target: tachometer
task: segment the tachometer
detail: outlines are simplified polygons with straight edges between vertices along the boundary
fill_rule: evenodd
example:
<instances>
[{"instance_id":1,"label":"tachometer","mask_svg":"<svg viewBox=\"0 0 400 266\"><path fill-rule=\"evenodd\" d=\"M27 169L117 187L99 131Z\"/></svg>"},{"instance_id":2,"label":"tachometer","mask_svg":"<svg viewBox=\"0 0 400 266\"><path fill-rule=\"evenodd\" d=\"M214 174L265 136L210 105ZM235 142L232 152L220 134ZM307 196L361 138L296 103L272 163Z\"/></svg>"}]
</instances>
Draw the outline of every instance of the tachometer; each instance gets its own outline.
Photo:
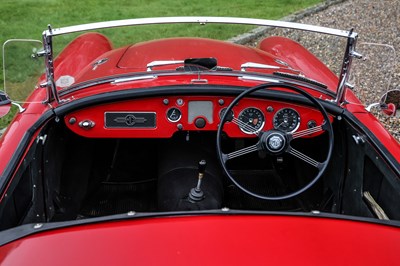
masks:
<instances>
[{"instance_id":1,"label":"tachometer","mask_svg":"<svg viewBox=\"0 0 400 266\"><path fill-rule=\"evenodd\" d=\"M300 124L300 117L297 111L291 108L283 108L278 111L274 116L273 121L274 128L286 132L293 132L297 130Z\"/></svg>"},{"instance_id":2,"label":"tachometer","mask_svg":"<svg viewBox=\"0 0 400 266\"><path fill-rule=\"evenodd\" d=\"M263 114L259 109L252 107L244 109L241 113L240 113L238 118L239 120L239 127L244 133L249 134L253 134L260 131L263 127L265 123L265 118Z\"/></svg>"}]
</instances>

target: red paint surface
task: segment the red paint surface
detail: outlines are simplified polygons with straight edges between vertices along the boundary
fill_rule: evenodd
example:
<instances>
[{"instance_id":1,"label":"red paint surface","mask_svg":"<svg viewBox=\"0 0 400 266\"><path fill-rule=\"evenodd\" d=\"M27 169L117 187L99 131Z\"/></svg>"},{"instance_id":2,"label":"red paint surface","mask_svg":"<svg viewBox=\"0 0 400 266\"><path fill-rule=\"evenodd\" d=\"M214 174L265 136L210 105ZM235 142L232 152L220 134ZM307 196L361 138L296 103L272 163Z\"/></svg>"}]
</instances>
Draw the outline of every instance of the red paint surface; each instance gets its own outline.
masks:
<instances>
[{"instance_id":1,"label":"red paint surface","mask_svg":"<svg viewBox=\"0 0 400 266\"><path fill-rule=\"evenodd\" d=\"M238 45L216 40L197 38L175 38L152 41L137 44L118 49L106 53L100 58L108 58L108 61L95 70L90 66L83 68L77 77L76 81L77 83L107 76L136 72L145 72L147 68L147 64L153 61L162 60L183 60L189 58L212 57L216 58L219 66L230 67L234 70L239 70L242 63L250 62L271 65L281 67L285 67L274 61L277 59L287 62L292 68L301 69L306 76L328 85L330 90L335 91L337 86L337 77L313 55L297 43L288 39L280 37L276 37L276 39L266 40L262 43L267 43L274 48L262 46L262 50ZM263 70L261 69L248 69L248 71L254 71L264 73L272 73L278 70L272 69ZM171 70L178 66L154 67L154 70ZM71 49L70 53L79 53L78 49ZM279 48L285 50L280 53L275 52ZM277 48L275 47L279 42L283 43ZM282 46L287 44L287 49Z\"/></svg>"},{"instance_id":2,"label":"red paint surface","mask_svg":"<svg viewBox=\"0 0 400 266\"><path fill-rule=\"evenodd\" d=\"M104 36L98 33L87 33L82 35L81 35L72 41L59 55L56 59L54 64L55 72L55 77L56 81L60 76L68 75L76 78L77 74L81 72L81 70L101 55L111 50L112 46L109 40Z\"/></svg>"},{"instance_id":3,"label":"red paint surface","mask_svg":"<svg viewBox=\"0 0 400 266\"><path fill-rule=\"evenodd\" d=\"M199 38L172 38L147 42L134 45L128 48L126 52L118 64L118 68L129 68L145 70L148 63L157 60L183 60L189 58L207 58L212 57L216 58L219 66L228 66L236 70L240 70L240 65L247 62L263 63L277 65L273 56L263 51L223 41ZM154 67L154 70L163 69L160 67ZM171 70L171 65L166 68Z\"/></svg>"},{"instance_id":4,"label":"red paint surface","mask_svg":"<svg viewBox=\"0 0 400 266\"><path fill-rule=\"evenodd\" d=\"M176 218L153 218L73 227L41 233L8 244L0 248L0 265L144 265L399 265L400 229L392 227L359 222L321 218L270 216L193 216Z\"/></svg>"},{"instance_id":5,"label":"red paint surface","mask_svg":"<svg viewBox=\"0 0 400 266\"><path fill-rule=\"evenodd\" d=\"M273 36L264 39L259 43L258 47L263 50L279 58L288 63L291 68L302 70L305 76L323 83L327 85L330 90L336 92L338 82L335 74L331 71L316 57L301 45L293 40L283 37L277 36Z\"/></svg>"}]
</instances>

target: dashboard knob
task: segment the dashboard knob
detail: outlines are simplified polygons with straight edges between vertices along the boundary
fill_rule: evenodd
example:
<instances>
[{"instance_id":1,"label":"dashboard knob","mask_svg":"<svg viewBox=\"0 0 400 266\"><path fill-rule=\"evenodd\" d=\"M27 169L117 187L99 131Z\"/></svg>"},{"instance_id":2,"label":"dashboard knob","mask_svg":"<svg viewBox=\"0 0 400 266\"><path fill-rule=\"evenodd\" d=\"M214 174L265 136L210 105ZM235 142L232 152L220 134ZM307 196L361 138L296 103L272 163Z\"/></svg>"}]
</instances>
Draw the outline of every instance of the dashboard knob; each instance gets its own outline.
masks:
<instances>
[{"instance_id":1,"label":"dashboard knob","mask_svg":"<svg viewBox=\"0 0 400 266\"><path fill-rule=\"evenodd\" d=\"M197 118L195 121L195 126L198 128L204 128L206 124L206 122L204 118Z\"/></svg>"},{"instance_id":2,"label":"dashboard knob","mask_svg":"<svg viewBox=\"0 0 400 266\"><path fill-rule=\"evenodd\" d=\"M309 122L308 120L307 127L309 128L313 128L317 126L317 122L314 120L310 120Z\"/></svg>"},{"instance_id":3,"label":"dashboard knob","mask_svg":"<svg viewBox=\"0 0 400 266\"><path fill-rule=\"evenodd\" d=\"M95 126L95 122L94 122L90 120L84 120L80 122L79 121L79 126L82 128L87 130L93 128Z\"/></svg>"}]
</instances>

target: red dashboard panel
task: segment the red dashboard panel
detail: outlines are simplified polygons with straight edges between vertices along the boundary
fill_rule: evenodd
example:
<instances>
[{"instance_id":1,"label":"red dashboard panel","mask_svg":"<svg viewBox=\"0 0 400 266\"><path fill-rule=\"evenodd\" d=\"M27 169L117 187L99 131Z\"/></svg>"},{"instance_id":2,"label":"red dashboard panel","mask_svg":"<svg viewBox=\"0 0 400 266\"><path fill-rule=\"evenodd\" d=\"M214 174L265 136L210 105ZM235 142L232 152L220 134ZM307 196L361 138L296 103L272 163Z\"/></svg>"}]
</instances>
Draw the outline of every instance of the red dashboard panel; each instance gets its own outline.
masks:
<instances>
[{"instance_id":1,"label":"red dashboard panel","mask_svg":"<svg viewBox=\"0 0 400 266\"><path fill-rule=\"evenodd\" d=\"M94 106L71 113L65 116L65 123L75 133L85 137L96 138L168 138L178 131L216 131L220 121L221 110L227 107L234 98L230 97L206 96L187 96L177 97L161 97L138 99ZM298 115L298 119L294 119L292 129L296 131L303 130L312 124L321 125L323 121L321 113L317 110L298 105L261 99L244 98L233 109L234 117L244 117L248 114L255 116L247 122L259 126L261 130L274 129L274 118L277 113L282 114L282 119L286 119L287 113ZM247 134L236 124L228 121L223 128L229 137L252 137L254 134ZM275 126L279 124L275 117ZM279 112L282 108L286 111Z\"/></svg>"}]
</instances>

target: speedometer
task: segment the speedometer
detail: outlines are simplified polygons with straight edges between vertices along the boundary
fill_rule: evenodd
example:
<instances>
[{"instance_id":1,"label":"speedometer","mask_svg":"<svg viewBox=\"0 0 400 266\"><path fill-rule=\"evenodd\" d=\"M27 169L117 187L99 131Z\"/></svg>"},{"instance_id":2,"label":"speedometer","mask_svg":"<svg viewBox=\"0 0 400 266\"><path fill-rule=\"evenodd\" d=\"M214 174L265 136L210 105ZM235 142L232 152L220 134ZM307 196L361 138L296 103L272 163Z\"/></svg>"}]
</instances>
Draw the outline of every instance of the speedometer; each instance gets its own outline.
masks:
<instances>
[{"instance_id":1,"label":"speedometer","mask_svg":"<svg viewBox=\"0 0 400 266\"><path fill-rule=\"evenodd\" d=\"M300 117L297 111L291 108L283 108L278 111L274 116L273 121L274 128L285 132L293 132L297 130L300 124Z\"/></svg>"},{"instance_id":2,"label":"speedometer","mask_svg":"<svg viewBox=\"0 0 400 266\"><path fill-rule=\"evenodd\" d=\"M259 132L263 127L265 123L265 119L263 113L259 109L252 107L244 109L239 115L238 118L239 122L238 123L239 127L244 133L249 134L253 134Z\"/></svg>"}]
</instances>

